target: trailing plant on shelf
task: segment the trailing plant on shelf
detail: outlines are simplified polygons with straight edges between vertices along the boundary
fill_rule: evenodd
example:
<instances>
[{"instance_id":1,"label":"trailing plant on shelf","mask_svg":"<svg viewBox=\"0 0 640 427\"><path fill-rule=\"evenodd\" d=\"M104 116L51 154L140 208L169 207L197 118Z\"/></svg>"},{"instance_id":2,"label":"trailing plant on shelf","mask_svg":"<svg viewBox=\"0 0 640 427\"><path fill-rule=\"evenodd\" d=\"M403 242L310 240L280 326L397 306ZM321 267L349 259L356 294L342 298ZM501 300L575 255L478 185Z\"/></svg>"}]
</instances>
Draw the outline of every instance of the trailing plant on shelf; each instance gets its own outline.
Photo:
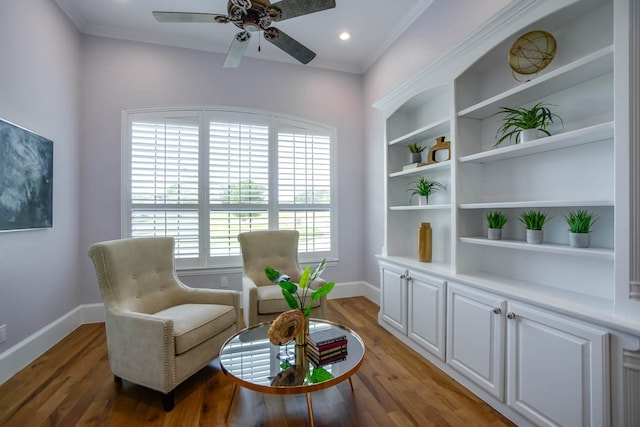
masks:
<instances>
[{"instance_id":1,"label":"trailing plant on shelf","mask_svg":"<svg viewBox=\"0 0 640 427\"><path fill-rule=\"evenodd\" d=\"M496 135L497 141L494 147L498 146L506 139L510 140L515 137L516 144L521 142L521 131L532 129L540 131L549 136L551 135L547 128L549 124L554 123L554 119L558 119L563 124L562 120L557 114L552 112L547 106L552 104L538 103L530 108L521 107L517 108L501 107L497 114L504 114L502 125L498 130Z\"/></svg>"},{"instance_id":2,"label":"trailing plant on shelf","mask_svg":"<svg viewBox=\"0 0 640 427\"><path fill-rule=\"evenodd\" d=\"M412 191L410 198L410 202L412 203L413 198L414 194L425 198L426 205L428 204L430 195L440 190L444 190L445 186L440 183L436 181L432 181L424 177L420 177L415 183L414 181L414 187L409 191Z\"/></svg>"},{"instance_id":3,"label":"trailing plant on shelf","mask_svg":"<svg viewBox=\"0 0 640 427\"><path fill-rule=\"evenodd\" d=\"M502 236L502 229L508 221L506 215L501 212L497 211L492 211L487 213L486 217L488 229L488 238L491 240L500 240Z\"/></svg>"},{"instance_id":4,"label":"trailing plant on shelf","mask_svg":"<svg viewBox=\"0 0 640 427\"><path fill-rule=\"evenodd\" d=\"M519 219L525 226L527 230L527 243L542 243L543 237L542 230L544 226L548 219L548 214L540 211L530 210L532 211L524 212L520 215Z\"/></svg>"},{"instance_id":5,"label":"trailing plant on shelf","mask_svg":"<svg viewBox=\"0 0 640 427\"><path fill-rule=\"evenodd\" d=\"M571 246L584 248L590 246L590 238L589 234L596 219L595 215L585 210L578 210L574 211L569 211L565 218L566 221L569 226L570 235L569 240Z\"/></svg>"}]
</instances>

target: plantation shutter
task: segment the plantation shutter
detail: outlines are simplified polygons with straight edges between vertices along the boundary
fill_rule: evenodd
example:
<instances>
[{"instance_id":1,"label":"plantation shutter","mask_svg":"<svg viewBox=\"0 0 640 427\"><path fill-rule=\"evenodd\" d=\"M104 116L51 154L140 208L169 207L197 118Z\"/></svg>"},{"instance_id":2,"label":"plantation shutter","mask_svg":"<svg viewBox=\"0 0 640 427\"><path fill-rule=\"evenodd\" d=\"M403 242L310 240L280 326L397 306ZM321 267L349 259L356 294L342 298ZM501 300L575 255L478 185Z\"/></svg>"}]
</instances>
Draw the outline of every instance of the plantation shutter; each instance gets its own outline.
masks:
<instances>
[{"instance_id":1,"label":"plantation shutter","mask_svg":"<svg viewBox=\"0 0 640 427\"><path fill-rule=\"evenodd\" d=\"M326 130L298 126L294 123L281 122L278 128L278 228L283 229L297 229L300 233L299 252L330 252L331 245L331 139Z\"/></svg>"},{"instance_id":2,"label":"plantation shutter","mask_svg":"<svg viewBox=\"0 0 640 427\"><path fill-rule=\"evenodd\" d=\"M269 229L269 123L266 119L244 114L215 114L209 124L209 156L210 248L210 257L241 255L237 235L242 232Z\"/></svg>"},{"instance_id":3,"label":"plantation shutter","mask_svg":"<svg viewBox=\"0 0 640 427\"><path fill-rule=\"evenodd\" d=\"M133 121L131 128L131 237L170 236L176 238L176 258L199 257L198 205L198 161L199 119L185 117Z\"/></svg>"}]
</instances>

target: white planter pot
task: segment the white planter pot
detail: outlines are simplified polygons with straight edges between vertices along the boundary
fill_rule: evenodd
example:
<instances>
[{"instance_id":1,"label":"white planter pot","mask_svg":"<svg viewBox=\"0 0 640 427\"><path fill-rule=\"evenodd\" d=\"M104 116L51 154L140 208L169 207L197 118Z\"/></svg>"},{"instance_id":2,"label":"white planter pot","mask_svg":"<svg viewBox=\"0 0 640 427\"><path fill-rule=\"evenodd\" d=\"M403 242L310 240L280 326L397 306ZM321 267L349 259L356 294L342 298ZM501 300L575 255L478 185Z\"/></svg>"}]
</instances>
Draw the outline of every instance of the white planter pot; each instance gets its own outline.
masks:
<instances>
[{"instance_id":1,"label":"white planter pot","mask_svg":"<svg viewBox=\"0 0 640 427\"><path fill-rule=\"evenodd\" d=\"M532 141L537 139L540 137L540 133L538 129L525 129L520 132L519 137L519 141L520 143L524 143Z\"/></svg>"},{"instance_id":2,"label":"white planter pot","mask_svg":"<svg viewBox=\"0 0 640 427\"><path fill-rule=\"evenodd\" d=\"M418 196L418 205L420 206L424 206L428 205L427 201L427 197L425 196Z\"/></svg>"},{"instance_id":3,"label":"white planter pot","mask_svg":"<svg viewBox=\"0 0 640 427\"><path fill-rule=\"evenodd\" d=\"M492 228L488 228L488 239L491 240L501 240L502 234L502 229Z\"/></svg>"},{"instance_id":4,"label":"white planter pot","mask_svg":"<svg viewBox=\"0 0 640 427\"><path fill-rule=\"evenodd\" d=\"M419 153L410 153L410 162L413 163L421 163L422 161L422 154L421 152Z\"/></svg>"},{"instance_id":5,"label":"white planter pot","mask_svg":"<svg viewBox=\"0 0 640 427\"><path fill-rule=\"evenodd\" d=\"M543 241L543 230L531 230L527 229L526 232L526 237L527 243L534 244L541 244Z\"/></svg>"},{"instance_id":6,"label":"white planter pot","mask_svg":"<svg viewBox=\"0 0 640 427\"><path fill-rule=\"evenodd\" d=\"M569 243L571 247L580 248L588 248L590 245L590 233L573 233L569 232Z\"/></svg>"}]
</instances>

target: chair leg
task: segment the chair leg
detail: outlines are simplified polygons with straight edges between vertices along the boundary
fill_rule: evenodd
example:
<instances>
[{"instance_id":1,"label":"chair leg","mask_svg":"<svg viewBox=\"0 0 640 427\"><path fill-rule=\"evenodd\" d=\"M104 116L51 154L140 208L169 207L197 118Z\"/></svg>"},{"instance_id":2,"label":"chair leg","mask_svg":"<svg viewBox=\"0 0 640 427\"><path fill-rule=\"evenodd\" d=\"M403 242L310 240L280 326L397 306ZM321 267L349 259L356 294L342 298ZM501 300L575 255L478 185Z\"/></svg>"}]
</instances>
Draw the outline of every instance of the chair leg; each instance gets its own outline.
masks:
<instances>
[{"instance_id":1,"label":"chair leg","mask_svg":"<svg viewBox=\"0 0 640 427\"><path fill-rule=\"evenodd\" d=\"M175 398L175 391L173 390L168 393L164 394L163 392L162 396L162 400L163 408L165 412L169 412L173 410L174 406Z\"/></svg>"}]
</instances>

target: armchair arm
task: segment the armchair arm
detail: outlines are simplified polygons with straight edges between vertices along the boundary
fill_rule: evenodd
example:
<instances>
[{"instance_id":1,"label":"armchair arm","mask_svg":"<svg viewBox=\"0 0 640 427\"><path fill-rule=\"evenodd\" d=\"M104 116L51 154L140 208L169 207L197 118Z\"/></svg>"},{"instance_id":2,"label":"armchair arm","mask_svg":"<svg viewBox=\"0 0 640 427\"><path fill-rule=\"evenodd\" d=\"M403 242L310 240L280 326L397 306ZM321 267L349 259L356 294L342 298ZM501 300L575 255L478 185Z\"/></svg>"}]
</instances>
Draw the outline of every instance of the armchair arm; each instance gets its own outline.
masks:
<instances>
[{"instance_id":1,"label":"armchair arm","mask_svg":"<svg viewBox=\"0 0 640 427\"><path fill-rule=\"evenodd\" d=\"M190 303L213 304L228 305L240 308L240 294L238 291L230 290L211 289L201 288L194 288L181 284L183 303Z\"/></svg>"},{"instance_id":2,"label":"armchair arm","mask_svg":"<svg viewBox=\"0 0 640 427\"><path fill-rule=\"evenodd\" d=\"M249 277L243 274L242 281L242 285L243 311L245 323L245 327L248 327L258 323L257 317L258 311L258 287Z\"/></svg>"},{"instance_id":3,"label":"armchair arm","mask_svg":"<svg viewBox=\"0 0 640 427\"><path fill-rule=\"evenodd\" d=\"M176 387L175 366L175 346L173 334L173 321L157 318L152 315L132 312L108 310L106 320L106 330L110 364L112 372L117 376L163 393L167 393Z\"/></svg>"}]
</instances>

